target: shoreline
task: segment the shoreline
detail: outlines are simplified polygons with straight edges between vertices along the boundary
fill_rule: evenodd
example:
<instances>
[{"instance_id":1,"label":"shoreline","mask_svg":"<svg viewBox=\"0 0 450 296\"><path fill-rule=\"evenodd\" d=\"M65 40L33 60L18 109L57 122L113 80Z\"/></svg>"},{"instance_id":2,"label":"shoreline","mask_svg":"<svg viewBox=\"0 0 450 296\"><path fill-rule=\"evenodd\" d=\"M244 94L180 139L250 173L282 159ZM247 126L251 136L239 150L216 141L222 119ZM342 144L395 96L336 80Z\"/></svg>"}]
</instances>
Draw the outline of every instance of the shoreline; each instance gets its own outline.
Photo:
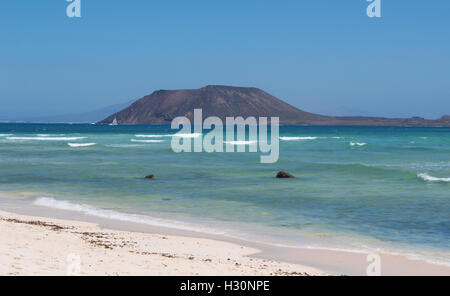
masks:
<instances>
[{"instance_id":1,"label":"shoreline","mask_svg":"<svg viewBox=\"0 0 450 296\"><path fill-rule=\"evenodd\" d=\"M3 197L0 204L0 216L23 221L48 221L56 224L60 223L76 228L88 224L88 229L96 229L97 233L108 232L113 237L124 234L138 245L147 239L164 236L173 239L176 245L185 241L198 242L208 242L204 244L211 247L208 254L205 250L185 247L189 251L195 251L197 256L201 256L217 257L223 249L245 250L244 254L237 251L228 257L238 263L241 269L227 268L227 259L222 273L213 269L204 269L207 262L198 262L194 259L188 260L188 265L196 265L195 270L187 269L186 271L196 271L195 274L181 272L176 275L211 275L215 274L228 275L277 275L301 275L305 273L309 275L366 275L368 253L360 253L347 251L275 246L259 242L254 242L220 235L189 231L166 227L114 220L90 216L80 213L37 206ZM382 267L381 271L382 275L450 275L450 267L434 264L417 259L410 259L403 255L380 253ZM270 267L265 269L243 268L251 262L257 262ZM181 254L180 249L174 250L172 246L167 246L163 253L161 249L159 255L163 257L156 260L167 259L160 254L169 254L173 250ZM160 270L148 275L172 275L168 270ZM100 257L103 262L107 261L110 255L101 253ZM117 274L142 274L136 269L135 273L129 271ZM29 244L32 242L22 239L20 244ZM185 262L171 264L177 266L185 266ZM9 227L20 228L20 223L13 226L9 223ZM55 242L57 245L64 244L64 240ZM84 240L79 236L76 240L80 243ZM4 250L0 249L0 257L4 255ZM164 241L158 240L158 244L165 245ZM95 272L87 274L103 274ZM145 254L152 253L146 250ZM3 225L6 221L0 221ZM145 240L142 236L148 236ZM116 265L116 269L121 267ZM278 267L271 270L274 266Z\"/></svg>"},{"instance_id":2,"label":"shoreline","mask_svg":"<svg viewBox=\"0 0 450 296\"><path fill-rule=\"evenodd\" d=\"M22 215L0 211L0 226L2 230L0 241L0 276L56 275L61 276L92 275L96 276L107 275L187 276L301 276L328 275L322 271L307 266L250 257L260 250L235 244L204 238L112 230L101 227L94 223Z\"/></svg>"}]
</instances>

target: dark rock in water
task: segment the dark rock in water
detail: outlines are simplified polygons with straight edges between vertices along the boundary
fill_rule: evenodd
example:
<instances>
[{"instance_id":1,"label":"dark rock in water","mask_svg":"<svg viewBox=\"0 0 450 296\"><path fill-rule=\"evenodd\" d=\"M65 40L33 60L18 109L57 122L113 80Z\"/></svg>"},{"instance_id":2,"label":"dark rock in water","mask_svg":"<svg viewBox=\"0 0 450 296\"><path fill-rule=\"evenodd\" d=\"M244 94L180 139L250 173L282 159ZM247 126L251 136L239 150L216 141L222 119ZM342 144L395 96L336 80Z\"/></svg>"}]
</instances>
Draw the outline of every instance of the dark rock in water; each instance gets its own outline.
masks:
<instances>
[{"instance_id":1,"label":"dark rock in water","mask_svg":"<svg viewBox=\"0 0 450 296\"><path fill-rule=\"evenodd\" d=\"M279 172L278 173L276 177L277 178L295 178L294 176L286 172L281 172L283 171Z\"/></svg>"},{"instance_id":2,"label":"dark rock in water","mask_svg":"<svg viewBox=\"0 0 450 296\"><path fill-rule=\"evenodd\" d=\"M147 179L153 179L155 177L152 173L151 175L148 175L144 178Z\"/></svg>"}]
</instances>

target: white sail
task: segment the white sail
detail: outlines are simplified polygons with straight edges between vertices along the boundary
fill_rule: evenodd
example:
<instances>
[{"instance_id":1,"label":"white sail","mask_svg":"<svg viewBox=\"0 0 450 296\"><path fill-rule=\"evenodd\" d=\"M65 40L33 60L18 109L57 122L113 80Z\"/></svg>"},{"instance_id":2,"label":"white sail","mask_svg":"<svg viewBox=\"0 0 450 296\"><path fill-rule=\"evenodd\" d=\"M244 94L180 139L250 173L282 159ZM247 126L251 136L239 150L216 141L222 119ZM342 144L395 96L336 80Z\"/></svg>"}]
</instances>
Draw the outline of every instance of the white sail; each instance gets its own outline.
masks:
<instances>
[{"instance_id":1,"label":"white sail","mask_svg":"<svg viewBox=\"0 0 450 296\"><path fill-rule=\"evenodd\" d=\"M111 125L116 126L114 125L118 125L117 118L114 118L113 122L109 125Z\"/></svg>"}]
</instances>

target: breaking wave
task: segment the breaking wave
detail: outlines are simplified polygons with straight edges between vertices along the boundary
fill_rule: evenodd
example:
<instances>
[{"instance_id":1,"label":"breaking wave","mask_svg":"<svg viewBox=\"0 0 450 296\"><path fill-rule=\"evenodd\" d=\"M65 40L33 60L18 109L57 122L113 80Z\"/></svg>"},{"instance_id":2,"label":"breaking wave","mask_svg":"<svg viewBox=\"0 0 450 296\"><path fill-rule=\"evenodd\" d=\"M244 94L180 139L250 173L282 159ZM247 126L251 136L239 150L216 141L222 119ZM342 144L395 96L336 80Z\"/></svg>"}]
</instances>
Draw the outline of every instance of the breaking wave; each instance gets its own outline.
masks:
<instances>
[{"instance_id":1,"label":"breaking wave","mask_svg":"<svg viewBox=\"0 0 450 296\"><path fill-rule=\"evenodd\" d=\"M350 142L350 146L354 147L355 146L360 147L368 145L366 144L368 143L358 142Z\"/></svg>"},{"instance_id":2,"label":"breaking wave","mask_svg":"<svg viewBox=\"0 0 450 296\"><path fill-rule=\"evenodd\" d=\"M319 138L317 137L280 137L280 140L287 141L291 141L308 140L314 140Z\"/></svg>"},{"instance_id":3,"label":"breaking wave","mask_svg":"<svg viewBox=\"0 0 450 296\"><path fill-rule=\"evenodd\" d=\"M77 147L87 147L96 145L96 143L68 143L69 146L72 147L76 148Z\"/></svg>"},{"instance_id":4,"label":"breaking wave","mask_svg":"<svg viewBox=\"0 0 450 296\"><path fill-rule=\"evenodd\" d=\"M142 143L160 143L165 141L163 140L140 140L132 139L129 141L133 142Z\"/></svg>"},{"instance_id":5,"label":"breaking wave","mask_svg":"<svg viewBox=\"0 0 450 296\"><path fill-rule=\"evenodd\" d=\"M140 134L135 136L139 138L156 138L169 137L173 137L190 138L194 138L202 136L202 134L200 133L192 133L190 134L176 134L158 135L142 135Z\"/></svg>"},{"instance_id":6,"label":"breaking wave","mask_svg":"<svg viewBox=\"0 0 450 296\"><path fill-rule=\"evenodd\" d=\"M185 223L177 221L168 220L141 215L122 213L110 210L106 210L85 204L74 203L67 201L61 201L48 197L38 197L33 203L34 205L63 210L81 213L90 216L113 220L129 222L163 227L167 227L190 231L211 233L212 234L225 234L225 232Z\"/></svg>"},{"instance_id":7,"label":"breaking wave","mask_svg":"<svg viewBox=\"0 0 450 296\"><path fill-rule=\"evenodd\" d=\"M145 145L135 144L108 144L106 145L105 146L105 147L116 148L128 148L141 147L145 147Z\"/></svg>"},{"instance_id":8,"label":"breaking wave","mask_svg":"<svg viewBox=\"0 0 450 296\"><path fill-rule=\"evenodd\" d=\"M140 135L135 135L136 137L141 138L155 138L170 137L174 135L144 135L138 134Z\"/></svg>"},{"instance_id":9,"label":"breaking wave","mask_svg":"<svg viewBox=\"0 0 450 296\"><path fill-rule=\"evenodd\" d=\"M193 133L191 134L177 134L171 135L174 137L189 138L195 138L200 137L203 135L200 133Z\"/></svg>"},{"instance_id":10,"label":"breaking wave","mask_svg":"<svg viewBox=\"0 0 450 296\"><path fill-rule=\"evenodd\" d=\"M450 182L450 178L440 178L431 176L425 173L422 173L417 175L419 176L417 177L421 178L426 181L435 182Z\"/></svg>"},{"instance_id":11,"label":"breaking wave","mask_svg":"<svg viewBox=\"0 0 450 296\"><path fill-rule=\"evenodd\" d=\"M84 139L86 139L86 137L7 137L8 140L25 140L44 141L74 141Z\"/></svg>"},{"instance_id":12,"label":"breaking wave","mask_svg":"<svg viewBox=\"0 0 450 296\"><path fill-rule=\"evenodd\" d=\"M238 145L250 145L255 144L258 142L256 141L224 141L225 144Z\"/></svg>"}]
</instances>

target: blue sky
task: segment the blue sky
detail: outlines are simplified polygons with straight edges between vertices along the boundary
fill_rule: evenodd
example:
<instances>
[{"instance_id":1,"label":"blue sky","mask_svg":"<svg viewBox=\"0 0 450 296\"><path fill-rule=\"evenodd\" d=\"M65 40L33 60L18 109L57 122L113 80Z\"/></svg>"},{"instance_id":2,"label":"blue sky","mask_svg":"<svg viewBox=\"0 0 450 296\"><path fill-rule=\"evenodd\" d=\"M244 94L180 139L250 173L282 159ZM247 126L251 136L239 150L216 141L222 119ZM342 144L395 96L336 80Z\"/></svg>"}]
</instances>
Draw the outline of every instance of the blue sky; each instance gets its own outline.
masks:
<instances>
[{"instance_id":1,"label":"blue sky","mask_svg":"<svg viewBox=\"0 0 450 296\"><path fill-rule=\"evenodd\" d=\"M422 116L432 118L450 113L450 2L443 0L426 1L412 0L382 0L382 19L367 18L366 8L369 3L364 0L304 0L284 1L244 0L210 1L140 0L82 0L82 19L69 19L64 12L68 3L64 0L2 0L0 15L0 116L16 116L48 115L86 111L139 98L159 89L197 88L210 84L259 87L297 107L312 112L340 115Z\"/></svg>"}]
</instances>

